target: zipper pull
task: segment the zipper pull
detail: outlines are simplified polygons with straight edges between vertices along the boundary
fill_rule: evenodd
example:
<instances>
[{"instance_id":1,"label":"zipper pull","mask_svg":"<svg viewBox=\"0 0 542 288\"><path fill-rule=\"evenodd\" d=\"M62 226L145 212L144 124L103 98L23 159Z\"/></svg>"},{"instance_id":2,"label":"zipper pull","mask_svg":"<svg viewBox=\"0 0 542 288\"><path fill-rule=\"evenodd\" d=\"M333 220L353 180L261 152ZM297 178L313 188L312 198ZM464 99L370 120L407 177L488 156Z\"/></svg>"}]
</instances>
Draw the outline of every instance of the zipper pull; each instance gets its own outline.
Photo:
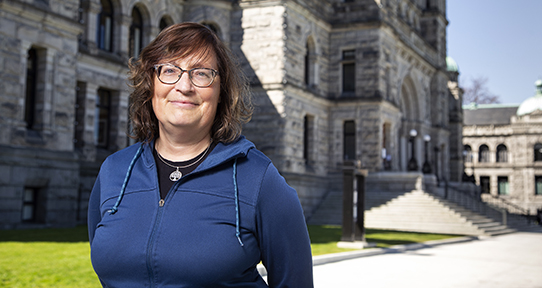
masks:
<instances>
[{"instance_id":1,"label":"zipper pull","mask_svg":"<svg viewBox=\"0 0 542 288\"><path fill-rule=\"evenodd\" d=\"M163 207L165 202L164 199L160 199L159 203L159 207Z\"/></svg>"}]
</instances>

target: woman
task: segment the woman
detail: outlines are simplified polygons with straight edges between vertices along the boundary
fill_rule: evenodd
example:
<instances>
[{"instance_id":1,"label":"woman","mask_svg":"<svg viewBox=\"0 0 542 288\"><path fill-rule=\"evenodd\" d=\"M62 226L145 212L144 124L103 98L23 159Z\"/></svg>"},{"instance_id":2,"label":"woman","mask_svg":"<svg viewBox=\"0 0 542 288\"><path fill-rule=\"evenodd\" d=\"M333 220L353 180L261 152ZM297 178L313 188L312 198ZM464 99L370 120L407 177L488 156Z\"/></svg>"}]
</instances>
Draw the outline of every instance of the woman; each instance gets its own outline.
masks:
<instances>
[{"instance_id":1,"label":"woman","mask_svg":"<svg viewBox=\"0 0 542 288\"><path fill-rule=\"evenodd\" d=\"M268 287L312 287L312 262L309 239L300 204L295 190L288 186L270 160L241 135L241 125L250 118L251 108L241 73L231 59L230 52L212 31L203 25L192 23L183 23L170 26L160 33L142 52L139 59L130 66L132 86L130 114L135 138L140 142L110 156L103 164L90 197L88 222L92 264L104 287ZM256 265L261 261L268 271L267 285L258 272Z\"/></svg>"}]
</instances>

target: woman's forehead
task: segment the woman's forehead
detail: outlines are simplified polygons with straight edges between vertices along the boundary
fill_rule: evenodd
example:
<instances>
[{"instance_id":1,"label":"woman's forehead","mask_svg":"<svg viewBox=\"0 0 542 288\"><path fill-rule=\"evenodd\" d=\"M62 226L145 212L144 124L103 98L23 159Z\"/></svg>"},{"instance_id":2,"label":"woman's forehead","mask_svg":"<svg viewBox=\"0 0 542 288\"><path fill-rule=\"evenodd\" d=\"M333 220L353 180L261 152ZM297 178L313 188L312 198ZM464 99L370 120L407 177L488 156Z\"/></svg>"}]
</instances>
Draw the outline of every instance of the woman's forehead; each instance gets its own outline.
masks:
<instances>
[{"instance_id":1,"label":"woman's forehead","mask_svg":"<svg viewBox=\"0 0 542 288\"><path fill-rule=\"evenodd\" d=\"M207 51L202 53L193 53L177 57L171 57L165 58L162 62L166 63L170 63L180 67L184 69L201 67L204 68L210 68L217 69L217 60L215 54L211 49Z\"/></svg>"}]
</instances>

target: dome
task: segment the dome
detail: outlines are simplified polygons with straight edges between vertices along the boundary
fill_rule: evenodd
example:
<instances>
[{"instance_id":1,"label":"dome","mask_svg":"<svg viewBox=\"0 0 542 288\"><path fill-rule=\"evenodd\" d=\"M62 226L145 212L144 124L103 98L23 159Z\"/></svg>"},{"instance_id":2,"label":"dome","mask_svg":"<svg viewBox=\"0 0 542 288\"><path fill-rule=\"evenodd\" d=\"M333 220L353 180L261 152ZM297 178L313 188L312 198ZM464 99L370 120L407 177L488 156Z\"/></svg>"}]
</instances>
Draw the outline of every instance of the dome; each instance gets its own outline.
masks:
<instances>
[{"instance_id":1,"label":"dome","mask_svg":"<svg viewBox=\"0 0 542 288\"><path fill-rule=\"evenodd\" d=\"M535 82L536 90L536 94L522 102L522 103L519 107L516 113L518 115L516 116L521 116L529 114L534 112L538 110L542 111L542 80L538 80Z\"/></svg>"},{"instance_id":2,"label":"dome","mask_svg":"<svg viewBox=\"0 0 542 288\"><path fill-rule=\"evenodd\" d=\"M450 57L446 57L446 59L447 71L452 72L459 72L459 68L457 64L454 59Z\"/></svg>"}]
</instances>

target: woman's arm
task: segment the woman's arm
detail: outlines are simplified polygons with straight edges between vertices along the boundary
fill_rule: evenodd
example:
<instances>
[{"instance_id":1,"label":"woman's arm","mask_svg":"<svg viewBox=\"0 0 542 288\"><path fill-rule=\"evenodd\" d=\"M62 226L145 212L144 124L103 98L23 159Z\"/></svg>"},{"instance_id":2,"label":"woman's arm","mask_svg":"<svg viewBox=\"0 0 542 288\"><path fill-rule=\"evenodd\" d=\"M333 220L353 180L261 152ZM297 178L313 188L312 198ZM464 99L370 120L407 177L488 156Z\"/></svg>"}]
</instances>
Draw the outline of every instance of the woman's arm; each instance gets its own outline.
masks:
<instances>
[{"instance_id":1,"label":"woman's arm","mask_svg":"<svg viewBox=\"0 0 542 288\"><path fill-rule=\"evenodd\" d=\"M302 209L296 191L288 185L274 166L270 164L264 176L258 200L258 231L263 263L268 273L268 283L270 287L294 287L298 288L313 287L312 260L310 241Z\"/></svg>"},{"instance_id":2,"label":"woman's arm","mask_svg":"<svg viewBox=\"0 0 542 288\"><path fill-rule=\"evenodd\" d=\"M100 176L98 175L97 179L91 192L88 207L88 217L87 221L88 225L89 241L91 245L93 240L95 231L97 224L101 221L100 202Z\"/></svg>"}]
</instances>

